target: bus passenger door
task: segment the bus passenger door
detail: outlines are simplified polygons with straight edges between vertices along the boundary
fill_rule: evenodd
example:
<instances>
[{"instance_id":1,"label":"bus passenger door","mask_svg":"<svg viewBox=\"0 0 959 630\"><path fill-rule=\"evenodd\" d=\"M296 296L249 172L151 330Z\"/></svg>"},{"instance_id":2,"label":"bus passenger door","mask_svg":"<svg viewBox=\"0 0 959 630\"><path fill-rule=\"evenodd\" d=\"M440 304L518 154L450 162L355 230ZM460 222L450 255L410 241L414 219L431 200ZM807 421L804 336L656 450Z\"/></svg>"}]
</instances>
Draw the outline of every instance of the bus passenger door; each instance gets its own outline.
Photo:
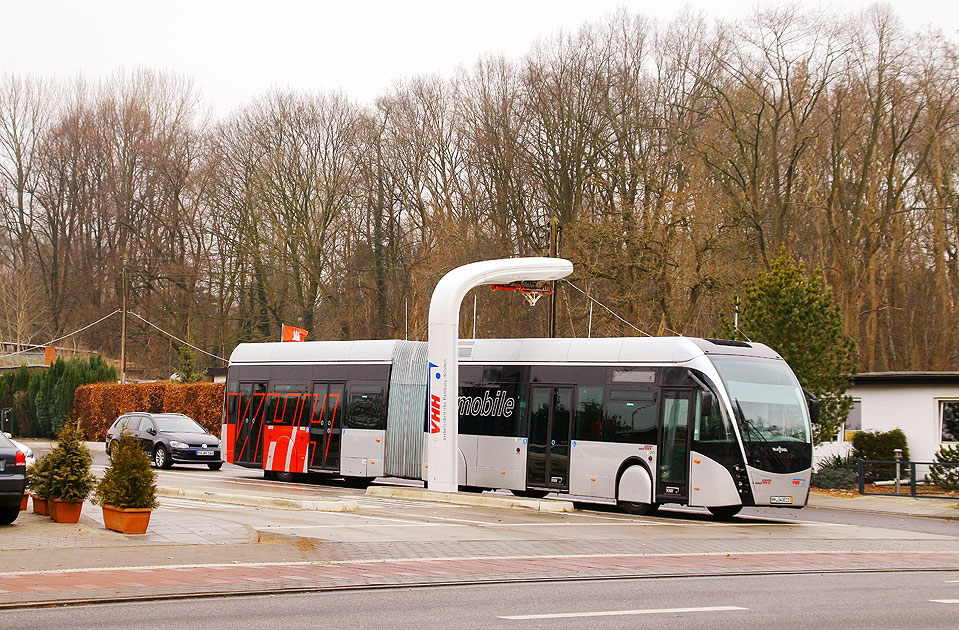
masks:
<instances>
[{"instance_id":1,"label":"bus passenger door","mask_svg":"<svg viewBox=\"0 0 959 630\"><path fill-rule=\"evenodd\" d=\"M344 386L340 383L329 384L323 383L314 383L313 389L312 418L310 430L309 469L339 472L340 464L340 451L342 428L341 418L343 411L341 402Z\"/></svg>"},{"instance_id":2,"label":"bus passenger door","mask_svg":"<svg viewBox=\"0 0 959 630\"><path fill-rule=\"evenodd\" d=\"M569 490L569 483L572 388L564 387L534 387L532 388L529 418L528 461L527 466L527 488L561 491Z\"/></svg>"},{"instance_id":3,"label":"bus passenger door","mask_svg":"<svg viewBox=\"0 0 959 630\"><path fill-rule=\"evenodd\" d=\"M262 443L261 445L266 392L268 383L263 382L255 383L241 383L239 387L240 391L240 403L238 423L234 448L235 459L234 464L250 466L261 463Z\"/></svg>"},{"instance_id":4,"label":"bus passenger door","mask_svg":"<svg viewBox=\"0 0 959 630\"><path fill-rule=\"evenodd\" d=\"M694 410L694 392L690 390L672 390L664 389L663 393L662 418L662 428L660 436L656 491L658 503L678 502L685 503L688 497L689 452L690 424Z\"/></svg>"}]
</instances>

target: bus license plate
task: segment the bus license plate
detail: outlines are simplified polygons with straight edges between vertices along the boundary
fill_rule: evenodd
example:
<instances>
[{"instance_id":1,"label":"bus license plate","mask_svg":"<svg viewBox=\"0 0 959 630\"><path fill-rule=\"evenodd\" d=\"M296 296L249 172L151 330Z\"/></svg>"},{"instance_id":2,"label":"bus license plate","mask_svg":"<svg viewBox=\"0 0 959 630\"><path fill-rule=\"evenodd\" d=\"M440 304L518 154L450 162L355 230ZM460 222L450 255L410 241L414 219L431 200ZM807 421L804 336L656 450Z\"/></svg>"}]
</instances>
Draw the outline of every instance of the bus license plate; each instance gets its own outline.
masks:
<instances>
[{"instance_id":1,"label":"bus license plate","mask_svg":"<svg viewBox=\"0 0 959 630\"><path fill-rule=\"evenodd\" d=\"M197 450L196 453L197 456L211 456L213 455L213 451L211 450Z\"/></svg>"},{"instance_id":2,"label":"bus license plate","mask_svg":"<svg viewBox=\"0 0 959 630\"><path fill-rule=\"evenodd\" d=\"M792 504L792 496L770 496L770 504Z\"/></svg>"}]
</instances>

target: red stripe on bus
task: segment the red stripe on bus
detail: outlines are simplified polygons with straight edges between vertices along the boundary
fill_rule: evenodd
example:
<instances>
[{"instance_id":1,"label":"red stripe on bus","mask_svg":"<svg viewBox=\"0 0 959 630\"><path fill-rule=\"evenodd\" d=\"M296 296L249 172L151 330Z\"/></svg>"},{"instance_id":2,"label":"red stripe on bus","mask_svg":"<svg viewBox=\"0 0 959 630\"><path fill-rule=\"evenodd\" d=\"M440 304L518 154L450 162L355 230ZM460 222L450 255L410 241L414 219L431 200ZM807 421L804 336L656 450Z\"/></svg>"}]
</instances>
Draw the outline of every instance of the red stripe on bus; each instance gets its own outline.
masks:
<instances>
[{"instance_id":1,"label":"red stripe on bus","mask_svg":"<svg viewBox=\"0 0 959 630\"><path fill-rule=\"evenodd\" d=\"M322 429L322 420L325 413L326 406L326 402L329 394L325 394L323 402L321 408L319 422ZM317 453L317 450L314 446L314 451L313 456L311 461L311 465L316 465L315 461ZM317 399L318 401L318 395L316 395ZM315 405L314 407L314 414L315 412ZM324 460L325 463L325 457Z\"/></svg>"},{"instance_id":2,"label":"red stripe on bus","mask_svg":"<svg viewBox=\"0 0 959 630\"><path fill-rule=\"evenodd\" d=\"M250 434L252 431L252 426L256 416L259 412L259 407L254 414L253 418L251 420L251 424L248 430L243 444L237 454L237 458L242 457L249 439ZM243 416L246 416L253 401L256 396L264 397L266 395L262 393L252 393L248 402L246 411ZM261 407L263 402L261 399Z\"/></svg>"},{"instance_id":3,"label":"red stripe on bus","mask_svg":"<svg viewBox=\"0 0 959 630\"><path fill-rule=\"evenodd\" d=\"M260 428L257 434L257 438L253 448L254 448L253 457L255 461L257 449L258 449L265 430L266 425L264 421L265 419L265 409L260 419ZM264 401L268 401L269 397L273 396L280 397L280 393L269 393L264 396ZM262 458L263 461L261 462L265 469L266 458ZM263 408L263 402L262 402L258 411ZM255 420L256 416L254 416L254 424Z\"/></svg>"},{"instance_id":4,"label":"red stripe on bus","mask_svg":"<svg viewBox=\"0 0 959 630\"><path fill-rule=\"evenodd\" d=\"M330 394L330 396L336 396L336 402L334 405L333 415L330 421L330 427L329 431L327 435L327 439L326 450L324 454L324 462L325 464L328 455L328 451L330 442L332 438L332 430L333 424L335 420L340 394Z\"/></svg>"}]
</instances>

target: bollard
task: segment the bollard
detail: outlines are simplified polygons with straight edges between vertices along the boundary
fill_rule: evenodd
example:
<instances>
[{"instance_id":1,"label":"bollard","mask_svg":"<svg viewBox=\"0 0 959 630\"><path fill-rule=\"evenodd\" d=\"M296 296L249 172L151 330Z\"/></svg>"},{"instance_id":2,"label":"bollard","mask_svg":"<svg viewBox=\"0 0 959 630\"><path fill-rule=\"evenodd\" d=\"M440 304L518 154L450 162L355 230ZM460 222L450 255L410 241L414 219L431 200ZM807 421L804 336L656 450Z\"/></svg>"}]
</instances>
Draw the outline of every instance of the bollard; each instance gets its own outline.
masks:
<instances>
[{"instance_id":1,"label":"bollard","mask_svg":"<svg viewBox=\"0 0 959 630\"><path fill-rule=\"evenodd\" d=\"M896 463L895 490L895 494L898 496L900 492L901 462L903 450L898 448L893 451L894 452Z\"/></svg>"}]
</instances>

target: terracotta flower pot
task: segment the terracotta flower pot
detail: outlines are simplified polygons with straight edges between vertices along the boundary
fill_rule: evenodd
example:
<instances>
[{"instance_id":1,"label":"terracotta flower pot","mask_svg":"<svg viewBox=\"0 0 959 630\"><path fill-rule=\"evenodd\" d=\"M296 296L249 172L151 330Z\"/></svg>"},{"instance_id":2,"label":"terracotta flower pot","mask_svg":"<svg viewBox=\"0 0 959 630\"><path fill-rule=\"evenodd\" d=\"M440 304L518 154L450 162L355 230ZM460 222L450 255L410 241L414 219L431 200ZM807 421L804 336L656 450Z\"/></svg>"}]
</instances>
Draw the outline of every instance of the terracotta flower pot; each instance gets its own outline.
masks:
<instances>
[{"instance_id":1,"label":"terracotta flower pot","mask_svg":"<svg viewBox=\"0 0 959 630\"><path fill-rule=\"evenodd\" d=\"M102 504L103 517L104 523L106 528L126 534L142 534L146 533L148 526L152 509L148 508L119 508Z\"/></svg>"},{"instance_id":2,"label":"terracotta flower pot","mask_svg":"<svg viewBox=\"0 0 959 630\"><path fill-rule=\"evenodd\" d=\"M33 508L35 513L40 515L49 516L48 503L46 498L40 497L34 494L33 497Z\"/></svg>"},{"instance_id":3,"label":"terracotta flower pot","mask_svg":"<svg viewBox=\"0 0 959 630\"><path fill-rule=\"evenodd\" d=\"M77 523L82 509L83 501L74 502L58 499L53 499L52 504L51 515L54 520L59 523Z\"/></svg>"},{"instance_id":4,"label":"terracotta flower pot","mask_svg":"<svg viewBox=\"0 0 959 630\"><path fill-rule=\"evenodd\" d=\"M25 493L22 498L20 506L20 511L24 511L27 509L28 505L29 494Z\"/></svg>"}]
</instances>

